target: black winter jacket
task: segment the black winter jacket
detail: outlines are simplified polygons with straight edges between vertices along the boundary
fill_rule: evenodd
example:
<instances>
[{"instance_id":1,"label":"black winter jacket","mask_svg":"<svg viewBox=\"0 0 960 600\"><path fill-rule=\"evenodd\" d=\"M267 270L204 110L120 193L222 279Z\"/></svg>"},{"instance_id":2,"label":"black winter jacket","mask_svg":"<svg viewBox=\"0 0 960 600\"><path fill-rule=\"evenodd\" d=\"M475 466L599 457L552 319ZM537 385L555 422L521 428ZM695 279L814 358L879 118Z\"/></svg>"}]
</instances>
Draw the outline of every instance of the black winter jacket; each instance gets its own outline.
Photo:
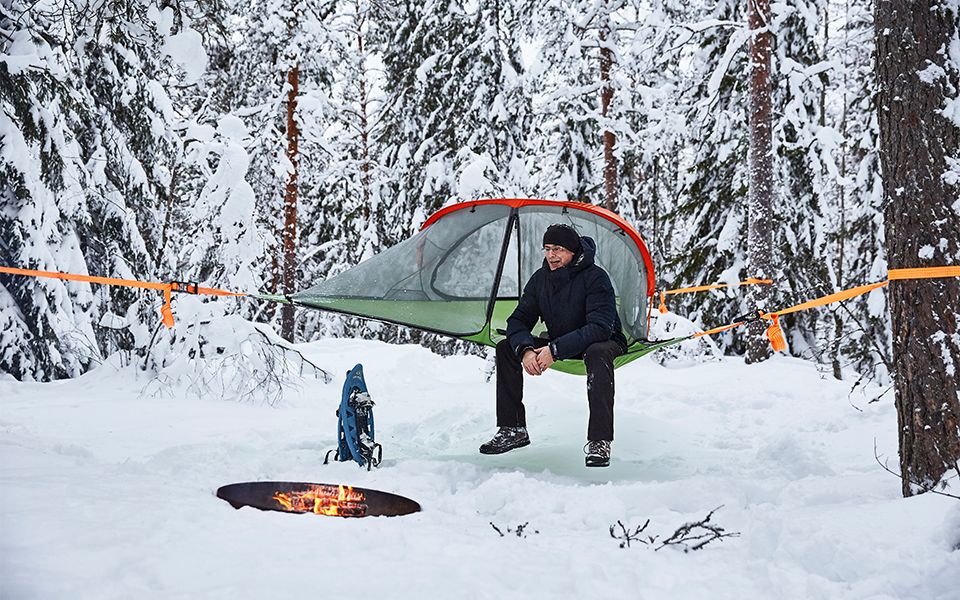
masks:
<instances>
[{"instance_id":1,"label":"black winter jacket","mask_svg":"<svg viewBox=\"0 0 960 600\"><path fill-rule=\"evenodd\" d=\"M567 266L551 271L545 259L542 267L534 273L524 288L517 307L507 321L507 339L518 356L535 345L531 331L540 318L545 323L550 341L550 347L555 359L580 358L588 346L597 342L615 340L625 353L627 344L616 308L614 290L608 274L594 262L596 244L592 238L581 237L582 247Z\"/></svg>"}]
</instances>

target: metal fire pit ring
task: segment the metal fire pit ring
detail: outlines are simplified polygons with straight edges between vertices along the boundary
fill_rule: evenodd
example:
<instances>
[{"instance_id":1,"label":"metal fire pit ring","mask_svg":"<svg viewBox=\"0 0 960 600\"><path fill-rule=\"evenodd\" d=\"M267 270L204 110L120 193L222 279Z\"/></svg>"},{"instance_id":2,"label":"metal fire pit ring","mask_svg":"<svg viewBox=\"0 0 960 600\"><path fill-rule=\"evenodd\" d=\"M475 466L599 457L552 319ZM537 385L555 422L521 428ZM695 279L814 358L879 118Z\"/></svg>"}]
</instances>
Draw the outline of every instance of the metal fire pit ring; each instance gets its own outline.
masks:
<instances>
[{"instance_id":1,"label":"metal fire pit ring","mask_svg":"<svg viewBox=\"0 0 960 600\"><path fill-rule=\"evenodd\" d=\"M247 506L267 511L320 514L345 517L386 516L399 516L421 511L419 503L403 496L371 489L332 484L301 482L283 482L266 481L237 483L221 486L215 495L229 503L236 509Z\"/></svg>"}]
</instances>

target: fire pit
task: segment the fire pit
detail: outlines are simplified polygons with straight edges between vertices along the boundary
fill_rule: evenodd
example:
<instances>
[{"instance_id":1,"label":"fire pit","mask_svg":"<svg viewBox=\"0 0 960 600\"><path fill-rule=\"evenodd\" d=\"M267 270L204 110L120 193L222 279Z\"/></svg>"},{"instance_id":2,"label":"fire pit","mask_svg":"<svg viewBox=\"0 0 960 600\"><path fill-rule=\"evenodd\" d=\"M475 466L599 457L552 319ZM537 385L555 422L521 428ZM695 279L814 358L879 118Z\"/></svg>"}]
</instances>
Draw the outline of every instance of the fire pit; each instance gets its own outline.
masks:
<instances>
[{"instance_id":1,"label":"fire pit","mask_svg":"<svg viewBox=\"0 0 960 600\"><path fill-rule=\"evenodd\" d=\"M218 489L216 495L238 509L244 506L249 506L262 510L299 513L310 513L346 517L385 516L398 516L420 511L421 507L417 502L399 495L375 490L332 484L295 482L247 482L226 485Z\"/></svg>"}]
</instances>

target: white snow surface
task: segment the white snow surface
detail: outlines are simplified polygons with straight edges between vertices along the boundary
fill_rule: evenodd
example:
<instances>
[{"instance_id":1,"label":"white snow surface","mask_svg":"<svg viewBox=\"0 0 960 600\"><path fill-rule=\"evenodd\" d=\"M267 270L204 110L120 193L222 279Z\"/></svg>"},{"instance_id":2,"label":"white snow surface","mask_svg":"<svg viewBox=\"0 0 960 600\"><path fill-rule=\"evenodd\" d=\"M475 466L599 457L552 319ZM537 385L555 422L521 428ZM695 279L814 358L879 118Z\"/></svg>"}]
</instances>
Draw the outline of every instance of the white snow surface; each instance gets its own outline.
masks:
<instances>
[{"instance_id":1,"label":"white snow surface","mask_svg":"<svg viewBox=\"0 0 960 600\"><path fill-rule=\"evenodd\" d=\"M340 338L297 346L306 356L337 376L331 384L307 381L276 406L170 394L161 399L142 397L145 380L108 364L78 379L41 384L0 379L0 598L257 598L268 597L479 598L862 599L900 598L955 599L960 597L960 502L941 495L900 498L900 481L879 467L873 448L896 469L896 414L888 395L875 404L866 402L877 389L849 397L850 384L824 377L812 363L781 357L751 367L731 358L681 368L665 368L646 358L617 370L616 438L610 468L588 469L582 465L586 420L585 379L554 372L525 382L531 446L498 456L480 456L476 448L494 432L494 382L485 382L483 358L464 356L442 358L422 348ZM225 483L265 480L343 483L402 494L420 502L424 511L404 517L349 519L233 508L214 494ZM377 441L384 445L384 463L369 473L352 462L322 465L325 451L335 446L337 404L346 369L362 362L375 407ZM694 553L635 544L622 550L607 529L619 520L633 528L650 519L647 533L664 537L722 505L711 521L740 536L717 541ZM525 538L506 532L528 522Z\"/></svg>"}]
</instances>

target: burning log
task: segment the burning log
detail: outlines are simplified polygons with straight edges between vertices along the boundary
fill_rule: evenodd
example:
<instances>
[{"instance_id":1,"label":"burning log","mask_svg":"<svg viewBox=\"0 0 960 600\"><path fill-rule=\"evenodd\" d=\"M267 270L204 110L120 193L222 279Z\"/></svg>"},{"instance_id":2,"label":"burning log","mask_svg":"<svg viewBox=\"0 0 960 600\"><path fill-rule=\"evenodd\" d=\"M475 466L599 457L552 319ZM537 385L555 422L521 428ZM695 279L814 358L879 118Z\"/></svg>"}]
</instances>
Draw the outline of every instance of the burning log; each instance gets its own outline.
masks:
<instances>
[{"instance_id":1,"label":"burning log","mask_svg":"<svg viewBox=\"0 0 960 600\"><path fill-rule=\"evenodd\" d=\"M420 511L421 507L417 502L399 495L375 490L340 485L296 482L247 482L227 485L218 489L216 495L238 509L244 506L250 506L257 509L283 512L308 513L346 517L385 516L398 516Z\"/></svg>"}]
</instances>

